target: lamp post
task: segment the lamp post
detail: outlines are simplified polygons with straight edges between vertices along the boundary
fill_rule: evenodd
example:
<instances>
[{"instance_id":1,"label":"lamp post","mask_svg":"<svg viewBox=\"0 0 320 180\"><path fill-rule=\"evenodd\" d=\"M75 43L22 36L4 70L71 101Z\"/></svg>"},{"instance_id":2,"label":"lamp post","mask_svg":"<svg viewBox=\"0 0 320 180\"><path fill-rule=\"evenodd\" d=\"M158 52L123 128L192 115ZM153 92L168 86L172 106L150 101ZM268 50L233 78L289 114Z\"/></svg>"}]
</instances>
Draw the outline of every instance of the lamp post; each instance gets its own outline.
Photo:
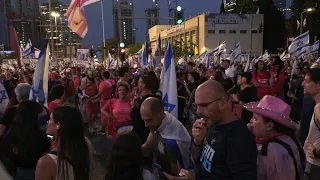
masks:
<instances>
[{"instance_id":1,"label":"lamp post","mask_svg":"<svg viewBox=\"0 0 320 180\"><path fill-rule=\"evenodd\" d=\"M55 25L56 29L55 27L56 31L56 39L58 36L58 32L57 21L57 17L60 17L60 14L55 12L53 12L52 11L51 16L55 18ZM56 49L57 52L58 48L58 46ZM52 37L53 39L53 36Z\"/></svg>"},{"instance_id":2,"label":"lamp post","mask_svg":"<svg viewBox=\"0 0 320 180\"><path fill-rule=\"evenodd\" d=\"M309 8L307 9L302 12L301 11L300 18L300 34L302 34L302 33L303 27L302 29L303 25L303 14L305 13L314 11L314 9L313 8Z\"/></svg>"}]
</instances>

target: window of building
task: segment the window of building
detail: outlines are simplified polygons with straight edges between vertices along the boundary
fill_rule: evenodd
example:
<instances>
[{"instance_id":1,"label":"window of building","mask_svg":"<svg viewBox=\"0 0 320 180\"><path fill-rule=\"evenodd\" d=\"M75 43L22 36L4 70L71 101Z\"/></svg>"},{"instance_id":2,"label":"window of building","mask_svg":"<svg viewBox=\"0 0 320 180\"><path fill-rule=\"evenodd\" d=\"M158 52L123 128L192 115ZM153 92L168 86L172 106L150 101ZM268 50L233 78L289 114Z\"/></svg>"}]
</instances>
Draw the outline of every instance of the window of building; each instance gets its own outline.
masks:
<instances>
[{"instance_id":1,"label":"window of building","mask_svg":"<svg viewBox=\"0 0 320 180\"><path fill-rule=\"evenodd\" d=\"M215 30L208 30L208 33L211 34L215 34Z\"/></svg>"},{"instance_id":2,"label":"window of building","mask_svg":"<svg viewBox=\"0 0 320 180\"><path fill-rule=\"evenodd\" d=\"M225 34L226 32L226 30L219 30L219 34Z\"/></svg>"},{"instance_id":3,"label":"window of building","mask_svg":"<svg viewBox=\"0 0 320 180\"><path fill-rule=\"evenodd\" d=\"M232 34L236 34L236 30L230 30L229 33Z\"/></svg>"},{"instance_id":4,"label":"window of building","mask_svg":"<svg viewBox=\"0 0 320 180\"><path fill-rule=\"evenodd\" d=\"M253 30L251 31L253 34L258 33L258 30Z\"/></svg>"},{"instance_id":5,"label":"window of building","mask_svg":"<svg viewBox=\"0 0 320 180\"><path fill-rule=\"evenodd\" d=\"M246 30L240 30L240 34L246 34Z\"/></svg>"}]
</instances>

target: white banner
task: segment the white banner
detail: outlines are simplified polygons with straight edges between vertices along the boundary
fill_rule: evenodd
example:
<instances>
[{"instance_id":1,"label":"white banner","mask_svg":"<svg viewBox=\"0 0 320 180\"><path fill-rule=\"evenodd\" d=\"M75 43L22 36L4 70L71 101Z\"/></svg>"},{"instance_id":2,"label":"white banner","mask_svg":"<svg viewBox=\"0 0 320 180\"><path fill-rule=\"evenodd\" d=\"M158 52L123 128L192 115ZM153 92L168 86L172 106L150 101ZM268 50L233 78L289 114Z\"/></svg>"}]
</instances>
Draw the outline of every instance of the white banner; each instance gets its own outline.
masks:
<instances>
[{"instance_id":1,"label":"white banner","mask_svg":"<svg viewBox=\"0 0 320 180\"><path fill-rule=\"evenodd\" d=\"M90 60L89 55L89 49L77 49L77 64L84 65L88 64Z\"/></svg>"}]
</instances>

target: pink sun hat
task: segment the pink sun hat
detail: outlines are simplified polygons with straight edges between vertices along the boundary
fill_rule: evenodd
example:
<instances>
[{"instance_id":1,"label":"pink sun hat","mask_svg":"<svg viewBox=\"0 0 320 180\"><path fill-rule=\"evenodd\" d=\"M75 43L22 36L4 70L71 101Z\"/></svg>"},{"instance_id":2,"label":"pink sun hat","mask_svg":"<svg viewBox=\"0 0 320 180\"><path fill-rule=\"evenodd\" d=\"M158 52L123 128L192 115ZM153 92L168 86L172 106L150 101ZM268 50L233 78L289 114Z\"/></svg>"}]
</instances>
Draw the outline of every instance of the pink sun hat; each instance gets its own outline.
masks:
<instances>
[{"instance_id":1,"label":"pink sun hat","mask_svg":"<svg viewBox=\"0 0 320 180\"><path fill-rule=\"evenodd\" d=\"M269 118L274 121L275 121L284 126L291 129L297 129L298 125L290 118L290 115L291 107L286 103L280 99L276 97L268 95L266 95L260 100L261 101L248 103L243 105L244 108L249 111L260 115Z\"/></svg>"}]
</instances>

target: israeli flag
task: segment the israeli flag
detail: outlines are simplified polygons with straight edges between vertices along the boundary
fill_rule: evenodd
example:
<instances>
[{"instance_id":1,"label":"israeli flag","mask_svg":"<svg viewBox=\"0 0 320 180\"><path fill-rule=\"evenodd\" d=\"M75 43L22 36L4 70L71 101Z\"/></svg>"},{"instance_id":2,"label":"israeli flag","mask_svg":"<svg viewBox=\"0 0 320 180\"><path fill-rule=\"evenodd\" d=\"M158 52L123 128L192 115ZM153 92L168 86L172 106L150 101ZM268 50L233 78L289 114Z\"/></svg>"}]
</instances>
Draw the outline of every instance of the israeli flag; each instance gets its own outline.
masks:
<instances>
[{"instance_id":1,"label":"israeli flag","mask_svg":"<svg viewBox=\"0 0 320 180\"><path fill-rule=\"evenodd\" d=\"M252 62L254 62L255 59L250 60L252 59L249 57L247 63L246 61L246 65L244 71L245 72L252 72L253 71L253 67Z\"/></svg>"},{"instance_id":2,"label":"israeli flag","mask_svg":"<svg viewBox=\"0 0 320 180\"><path fill-rule=\"evenodd\" d=\"M216 48L212 51L209 53L212 55L217 55L217 54L226 52L226 45L225 41L222 43Z\"/></svg>"},{"instance_id":3,"label":"israeli flag","mask_svg":"<svg viewBox=\"0 0 320 180\"><path fill-rule=\"evenodd\" d=\"M236 46L232 53L231 54L232 59L233 57L232 62L236 62L241 60L241 52L242 54L241 50L240 41Z\"/></svg>"},{"instance_id":4,"label":"israeli flag","mask_svg":"<svg viewBox=\"0 0 320 180\"><path fill-rule=\"evenodd\" d=\"M2 82L0 82L0 113L4 114L4 113L9 102L9 98L6 90Z\"/></svg>"},{"instance_id":5,"label":"israeli flag","mask_svg":"<svg viewBox=\"0 0 320 180\"><path fill-rule=\"evenodd\" d=\"M143 50L141 53L140 60L140 65L142 69L145 69L146 68L148 64L147 55L147 42L145 42Z\"/></svg>"},{"instance_id":6,"label":"israeli flag","mask_svg":"<svg viewBox=\"0 0 320 180\"><path fill-rule=\"evenodd\" d=\"M36 48L34 48L34 57L38 59L40 54L40 50Z\"/></svg>"},{"instance_id":7,"label":"israeli flag","mask_svg":"<svg viewBox=\"0 0 320 180\"><path fill-rule=\"evenodd\" d=\"M178 65L181 65L186 66L187 64L187 60L186 56L187 55L183 56L178 60Z\"/></svg>"},{"instance_id":8,"label":"israeli flag","mask_svg":"<svg viewBox=\"0 0 320 180\"><path fill-rule=\"evenodd\" d=\"M31 40L28 40L28 41L25 47L22 52L22 57L26 58L27 57L31 56L32 52L32 45Z\"/></svg>"},{"instance_id":9,"label":"israeli flag","mask_svg":"<svg viewBox=\"0 0 320 180\"><path fill-rule=\"evenodd\" d=\"M166 50L164 58L164 64L161 72L160 79L160 92L162 96L163 103L165 107L166 111L167 111L171 114L177 118L178 118L178 102L177 89L176 74L175 65L173 57L173 52L171 46L169 42L167 42Z\"/></svg>"},{"instance_id":10,"label":"israeli flag","mask_svg":"<svg viewBox=\"0 0 320 180\"><path fill-rule=\"evenodd\" d=\"M306 53L306 48L308 48L309 44L309 31L308 31L304 33L295 38L292 42L288 48L288 52L293 56L295 57L299 57Z\"/></svg>"},{"instance_id":11,"label":"israeli flag","mask_svg":"<svg viewBox=\"0 0 320 180\"><path fill-rule=\"evenodd\" d=\"M33 78L33 82L31 92L30 90L29 100L35 101L42 105L47 106L48 88L48 78L49 72L48 73L50 61L49 54L50 51L46 41L45 45L41 51L38 60L35 70Z\"/></svg>"},{"instance_id":12,"label":"israeli flag","mask_svg":"<svg viewBox=\"0 0 320 180\"><path fill-rule=\"evenodd\" d=\"M155 67L159 64L161 63L161 41L160 32L158 35L157 44L154 55L155 63L156 61L155 65L152 66Z\"/></svg>"},{"instance_id":13,"label":"israeli flag","mask_svg":"<svg viewBox=\"0 0 320 180\"><path fill-rule=\"evenodd\" d=\"M308 52L310 54L318 54L319 52L319 40L315 42L309 47Z\"/></svg>"},{"instance_id":14,"label":"israeli flag","mask_svg":"<svg viewBox=\"0 0 320 180\"><path fill-rule=\"evenodd\" d=\"M208 70L211 66L210 53L207 53L203 59L202 60L201 62Z\"/></svg>"},{"instance_id":15,"label":"israeli flag","mask_svg":"<svg viewBox=\"0 0 320 180\"><path fill-rule=\"evenodd\" d=\"M298 57L295 57L295 60L292 68L291 77L292 80L292 76L295 74L296 74L297 69L299 64L299 60Z\"/></svg>"},{"instance_id":16,"label":"israeli flag","mask_svg":"<svg viewBox=\"0 0 320 180\"><path fill-rule=\"evenodd\" d=\"M320 65L320 58L318 58L315 62L315 64Z\"/></svg>"},{"instance_id":17,"label":"israeli flag","mask_svg":"<svg viewBox=\"0 0 320 180\"><path fill-rule=\"evenodd\" d=\"M108 50L107 66L108 64L107 68L108 66L108 69L114 69L114 65L113 65L114 63L114 59Z\"/></svg>"}]
</instances>

